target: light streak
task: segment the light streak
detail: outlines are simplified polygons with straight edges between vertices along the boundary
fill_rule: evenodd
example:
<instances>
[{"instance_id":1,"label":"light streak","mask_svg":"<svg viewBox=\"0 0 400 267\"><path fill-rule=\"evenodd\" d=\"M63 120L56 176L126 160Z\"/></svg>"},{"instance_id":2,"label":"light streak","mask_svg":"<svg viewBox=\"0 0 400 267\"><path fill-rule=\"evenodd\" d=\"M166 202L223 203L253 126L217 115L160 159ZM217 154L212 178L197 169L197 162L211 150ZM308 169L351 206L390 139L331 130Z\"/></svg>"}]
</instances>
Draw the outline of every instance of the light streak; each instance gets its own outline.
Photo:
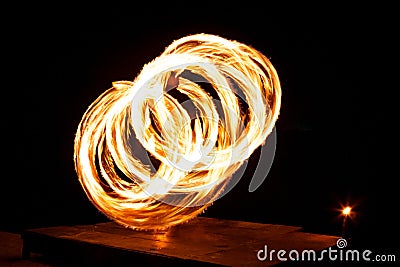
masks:
<instances>
[{"instance_id":1,"label":"light streak","mask_svg":"<svg viewBox=\"0 0 400 267\"><path fill-rule=\"evenodd\" d=\"M259 146L263 145L273 129L278 118L281 102L281 89L277 72L267 57L252 47L239 42L208 34L197 34L184 37L171 43L160 56L145 65L134 81L117 81L91 104L83 116L76 133L74 147L75 168L80 182L90 201L109 218L127 227L135 229L164 229L188 221L202 212L217 199L223 195L231 177ZM185 101L174 96L178 91ZM159 164L156 168L150 159L156 160Z\"/></svg>"}]
</instances>

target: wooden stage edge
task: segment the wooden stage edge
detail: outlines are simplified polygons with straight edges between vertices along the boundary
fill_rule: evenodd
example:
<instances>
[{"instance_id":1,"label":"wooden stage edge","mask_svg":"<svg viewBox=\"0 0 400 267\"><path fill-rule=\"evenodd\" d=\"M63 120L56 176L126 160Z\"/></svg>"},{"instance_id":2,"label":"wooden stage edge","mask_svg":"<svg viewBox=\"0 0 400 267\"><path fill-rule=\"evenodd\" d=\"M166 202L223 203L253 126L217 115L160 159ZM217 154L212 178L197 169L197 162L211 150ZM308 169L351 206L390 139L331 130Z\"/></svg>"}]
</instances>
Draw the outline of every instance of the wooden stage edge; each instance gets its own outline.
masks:
<instances>
[{"instance_id":1,"label":"wooden stage edge","mask_svg":"<svg viewBox=\"0 0 400 267\"><path fill-rule=\"evenodd\" d=\"M89 225L63 226L56 226L44 228L26 229L21 235L23 242L22 257L26 259L33 253L40 254L62 262L82 266L133 266L138 264L142 266L270 266L281 263L274 253L273 258L261 262L256 255L267 246L268 253L272 250L284 250L288 252L295 249L300 253L305 250L313 250L317 252L336 245L337 236L323 235L304 232L300 227L218 219L203 217L197 217L188 223L179 225L164 231L138 231L126 228L113 222L108 222Z\"/></svg>"}]
</instances>

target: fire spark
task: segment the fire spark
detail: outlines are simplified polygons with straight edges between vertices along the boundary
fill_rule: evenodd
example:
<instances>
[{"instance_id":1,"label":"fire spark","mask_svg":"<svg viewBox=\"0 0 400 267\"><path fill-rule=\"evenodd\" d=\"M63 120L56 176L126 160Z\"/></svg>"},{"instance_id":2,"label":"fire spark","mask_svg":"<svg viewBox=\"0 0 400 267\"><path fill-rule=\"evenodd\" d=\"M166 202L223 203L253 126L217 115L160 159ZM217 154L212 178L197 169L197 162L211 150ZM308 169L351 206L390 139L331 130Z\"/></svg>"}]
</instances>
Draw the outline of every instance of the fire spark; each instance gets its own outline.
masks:
<instances>
[{"instance_id":1,"label":"fire spark","mask_svg":"<svg viewBox=\"0 0 400 267\"><path fill-rule=\"evenodd\" d=\"M254 48L236 41L209 34L195 34L173 41L160 56L144 66L138 76L132 81L116 81L90 105L79 124L74 141L74 163L79 180L87 196L96 207L109 218L122 225L134 229L164 229L188 221L204 211L207 207L224 194L231 177L259 146L263 145L274 127L279 114L281 102L281 89L277 72L268 58Z\"/></svg>"}]
</instances>

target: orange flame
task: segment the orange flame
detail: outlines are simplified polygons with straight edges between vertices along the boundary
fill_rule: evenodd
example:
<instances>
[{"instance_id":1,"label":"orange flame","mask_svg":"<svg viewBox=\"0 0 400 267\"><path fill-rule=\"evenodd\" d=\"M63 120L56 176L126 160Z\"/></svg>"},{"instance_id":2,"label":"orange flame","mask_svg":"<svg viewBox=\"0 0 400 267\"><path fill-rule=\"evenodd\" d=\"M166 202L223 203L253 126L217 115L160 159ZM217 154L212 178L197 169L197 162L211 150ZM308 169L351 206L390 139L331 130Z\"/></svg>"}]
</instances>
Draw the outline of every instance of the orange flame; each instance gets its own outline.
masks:
<instances>
[{"instance_id":1,"label":"orange flame","mask_svg":"<svg viewBox=\"0 0 400 267\"><path fill-rule=\"evenodd\" d=\"M343 215L348 216L351 212L351 207L349 206L345 206L347 207L343 208L342 213Z\"/></svg>"},{"instance_id":2,"label":"orange flame","mask_svg":"<svg viewBox=\"0 0 400 267\"><path fill-rule=\"evenodd\" d=\"M97 208L112 220L132 229L164 229L187 221L195 217L222 195L231 177L259 146L264 144L275 124L280 110L281 89L277 73L268 58L253 48L239 42L208 34L195 34L176 40L157 58L145 65L134 81L118 81L95 100L85 113L77 129L74 146L74 156L75 168L80 182L88 197ZM182 101L173 96L172 91L177 91L188 100ZM158 169L153 166L151 159L159 161ZM141 150L145 151L146 157L136 155ZM206 90L205 83L212 89Z\"/></svg>"}]
</instances>

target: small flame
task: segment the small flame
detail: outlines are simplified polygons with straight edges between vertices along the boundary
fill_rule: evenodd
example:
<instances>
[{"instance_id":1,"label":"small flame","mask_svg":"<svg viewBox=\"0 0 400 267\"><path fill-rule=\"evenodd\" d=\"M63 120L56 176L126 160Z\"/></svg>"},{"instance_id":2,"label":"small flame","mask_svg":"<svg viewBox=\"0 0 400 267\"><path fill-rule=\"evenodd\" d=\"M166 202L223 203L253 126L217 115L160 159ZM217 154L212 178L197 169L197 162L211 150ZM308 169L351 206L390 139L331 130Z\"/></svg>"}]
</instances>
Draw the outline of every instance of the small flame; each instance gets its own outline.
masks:
<instances>
[{"instance_id":1,"label":"small flame","mask_svg":"<svg viewBox=\"0 0 400 267\"><path fill-rule=\"evenodd\" d=\"M352 207L348 206L344 208L343 207L342 214L346 216L350 214L351 212L351 208Z\"/></svg>"},{"instance_id":2,"label":"small flame","mask_svg":"<svg viewBox=\"0 0 400 267\"><path fill-rule=\"evenodd\" d=\"M277 73L268 58L250 46L214 35L198 34L184 37L175 41L157 58L145 65L134 81L117 81L91 104L79 124L74 142L74 156L75 168L80 182L87 196L98 209L111 219L127 227L135 229L163 229L188 221L202 212L219 197L235 172L266 139L273 129L280 109L281 89ZM172 95L173 90L185 96L187 100L183 102ZM147 155L144 159L137 154L143 149ZM152 160L159 162L157 168L152 164ZM205 82L209 85L206 91Z\"/></svg>"}]
</instances>

